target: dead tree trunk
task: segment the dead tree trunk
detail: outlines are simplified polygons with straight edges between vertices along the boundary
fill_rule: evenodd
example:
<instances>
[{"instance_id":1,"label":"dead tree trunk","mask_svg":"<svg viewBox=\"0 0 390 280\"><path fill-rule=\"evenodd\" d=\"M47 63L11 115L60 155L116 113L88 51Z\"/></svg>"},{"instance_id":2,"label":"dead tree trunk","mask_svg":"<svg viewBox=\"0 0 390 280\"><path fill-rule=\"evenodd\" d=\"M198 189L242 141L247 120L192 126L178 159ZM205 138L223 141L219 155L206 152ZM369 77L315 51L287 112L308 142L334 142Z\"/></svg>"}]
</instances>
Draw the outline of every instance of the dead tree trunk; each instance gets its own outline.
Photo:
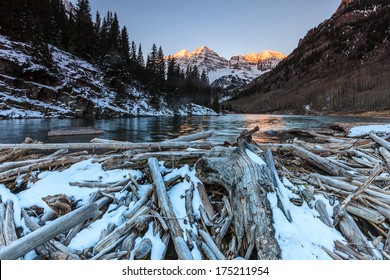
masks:
<instances>
[{"instance_id":1,"label":"dead tree trunk","mask_svg":"<svg viewBox=\"0 0 390 280\"><path fill-rule=\"evenodd\" d=\"M235 234L237 235L239 252L241 256L245 256L250 249L257 248L257 259L271 260L280 259L281 255L281 250L275 238L275 231L273 225L272 210L269 202L267 198L267 193L274 191L273 185L270 172L267 166L258 156L253 153L253 148L251 135L259 129L257 128L251 131L244 131L237 140L238 144L238 148L231 148L217 147L211 150L210 153L199 160L196 165L197 174L202 181L207 184L215 184L222 185L228 192L233 210L235 226Z\"/></svg>"}]
</instances>

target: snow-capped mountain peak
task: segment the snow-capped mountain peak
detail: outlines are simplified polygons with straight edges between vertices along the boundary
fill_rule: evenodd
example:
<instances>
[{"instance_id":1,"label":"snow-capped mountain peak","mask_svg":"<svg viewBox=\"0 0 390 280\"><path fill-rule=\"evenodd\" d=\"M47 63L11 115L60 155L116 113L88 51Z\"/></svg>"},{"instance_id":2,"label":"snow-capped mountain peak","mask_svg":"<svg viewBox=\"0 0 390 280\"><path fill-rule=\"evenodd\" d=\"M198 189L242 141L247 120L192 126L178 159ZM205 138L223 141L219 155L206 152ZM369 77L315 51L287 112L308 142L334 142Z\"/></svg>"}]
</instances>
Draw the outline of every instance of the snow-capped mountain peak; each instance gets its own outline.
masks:
<instances>
[{"instance_id":1,"label":"snow-capped mountain peak","mask_svg":"<svg viewBox=\"0 0 390 280\"><path fill-rule=\"evenodd\" d=\"M257 53L253 52L248 54L234 56L228 60L220 56L212 49L204 45L202 45L191 53L185 49L182 50L172 55L176 60L180 67L184 73L189 67L193 68L195 65L200 72L204 71L208 74L210 82L213 86L226 90L245 85L262 74L272 69L282 60L286 57L283 53L267 50Z\"/></svg>"},{"instance_id":2,"label":"snow-capped mountain peak","mask_svg":"<svg viewBox=\"0 0 390 280\"><path fill-rule=\"evenodd\" d=\"M216 52L210 48L206 47L208 46L202 45L201 46L192 52L192 56L203 54L209 53L216 54Z\"/></svg>"},{"instance_id":3,"label":"snow-capped mountain peak","mask_svg":"<svg viewBox=\"0 0 390 280\"><path fill-rule=\"evenodd\" d=\"M190 52L188 50L184 49L178 52L171 56L176 59L179 58L190 58L192 56Z\"/></svg>"}]
</instances>

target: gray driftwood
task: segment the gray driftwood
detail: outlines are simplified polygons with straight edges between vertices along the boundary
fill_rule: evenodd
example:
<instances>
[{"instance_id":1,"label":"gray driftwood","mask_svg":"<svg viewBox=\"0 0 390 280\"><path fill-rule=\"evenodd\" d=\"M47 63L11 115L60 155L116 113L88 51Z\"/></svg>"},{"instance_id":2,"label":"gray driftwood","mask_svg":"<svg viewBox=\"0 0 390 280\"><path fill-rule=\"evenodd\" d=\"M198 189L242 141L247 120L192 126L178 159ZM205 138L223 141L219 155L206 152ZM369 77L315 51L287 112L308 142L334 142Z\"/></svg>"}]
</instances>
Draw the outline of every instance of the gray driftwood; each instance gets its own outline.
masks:
<instances>
[{"instance_id":1,"label":"gray driftwood","mask_svg":"<svg viewBox=\"0 0 390 280\"><path fill-rule=\"evenodd\" d=\"M177 149L196 148L200 149L205 148L207 149L218 144L214 143L202 142L166 142L152 143L134 143L124 142L122 143L59 143L51 144L53 143L41 144L0 144L0 149L16 149L39 150L57 150L61 149L80 150L98 150L102 149L115 150L125 150L144 149L152 151L164 150L169 149Z\"/></svg>"},{"instance_id":2,"label":"gray driftwood","mask_svg":"<svg viewBox=\"0 0 390 280\"><path fill-rule=\"evenodd\" d=\"M150 170L152 178L156 188L156 192L159 204L162 210L163 215L166 217L171 236L175 247L176 252L178 255L179 259L184 260L189 259L193 259L190 251L183 238L183 234L179 224L175 215L172 208L171 202L170 202L162 176L159 170L160 169L156 158L149 158L148 163Z\"/></svg>"},{"instance_id":3,"label":"gray driftwood","mask_svg":"<svg viewBox=\"0 0 390 280\"><path fill-rule=\"evenodd\" d=\"M57 219L49 224L44 226L21 238L15 241L11 244L9 246L5 247L0 250L0 259L5 260L11 260L16 259L23 256L27 253L32 250L36 247L41 245L45 243L59 234L66 232L80 223L84 221L94 217L99 214L99 208L97 203L91 203L75 210Z\"/></svg>"},{"instance_id":4,"label":"gray driftwood","mask_svg":"<svg viewBox=\"0 0 390 280\"><path fill-rule=\"evenodd\" d=\"M248 249L246 244L251 244L251 227L255 226L254 242L258 259L268 259L272 260L279 259L281 251L275 238L275 231L273 226L272 211L270 204L267 198L267 193L274 190L271 177L270 172L266 164L259 164L253 161L248 155L252 149L252 142L251 135L258 130L258 128L251 131L244 131L237 140L238 144L238 148L231 148L219 147L212 149L208 155L200 159L196 164L196 169L198 177L206 184L216 184L224 186L228 193L234 215L235 226L235 230L238 240L238 248L240 256L244 256Z\"/></svg>"}]
</instances>

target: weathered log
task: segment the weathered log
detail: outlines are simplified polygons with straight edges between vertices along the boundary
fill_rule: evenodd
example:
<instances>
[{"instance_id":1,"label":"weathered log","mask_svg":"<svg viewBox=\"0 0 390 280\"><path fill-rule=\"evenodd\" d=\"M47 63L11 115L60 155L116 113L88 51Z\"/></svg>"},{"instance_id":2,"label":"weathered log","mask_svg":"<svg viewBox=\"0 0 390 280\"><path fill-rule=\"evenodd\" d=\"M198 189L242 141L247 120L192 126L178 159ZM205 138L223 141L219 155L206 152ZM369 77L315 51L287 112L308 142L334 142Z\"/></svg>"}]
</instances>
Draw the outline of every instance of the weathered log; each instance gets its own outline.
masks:
<instances>
[{"instance_id":1,"label":"weathered log","mask_svg":"<svg viewBox=\"0 0 390 280\"><path fill-rule=\"evenodd\" d=\"M135 245L135 241L137 237L137 233L136 232L132 232L131 234L126 237L123 241L121 245L121 251L125 251L127 252L125 256L126 259L129 259L131 251L133 250Z\"/></svg>"},{"instance_id":2,"label":"weathered log","mask_svg":"<svg viewBox=\"0 0 390 280\"><path fill-rule=\"evenodd\" d=\"M335 216L334 222L334 226L336 226L338 222L340 217L345 213L346 209L353 199L356 199L356 197L363 193L370 185L373 181L382 171L382 169L379 164L377 164L372 171L369 177L366 181L362 186L358 188L346 198L345 199L341 204L341 206Z\"/></svg>"},{"instance_id":3,"label":"weathered log","mask_svg":"<svg viewBox=\"0 0 390 280\"><path fill-rule=\"evenodd\" d=\"M165 247L162 253L161 258L163 260L164 260L166 255L169 243L171 239L171 237L169 233L167 232L165 232L162 237L162 239L161 237L163 244L164 242Z\"/></svg>"},{"instance_id":4,"label":"weathered log","mask_svg":"<svg viewBox=\"0 0 390 280\"><path fill-rule=\"evenodd\" d=\"M185 204L186 212L189 222L191 226L195 223L195 218L192 205L193 194L194 188L193 183L191 183L191 187L185 191Z\"/></svg>"},{"instance_id":5,"label":"weathered log","mask_svg":"<svg viewBox=\"0 0 390 280\"><path fill-rule=\"evenodd\" d=\"M65 154L69 151L67 150L59 150L54 153L44 158L35 159L29 160L24 160L12 162L8 162L6 163L0 164L0 173L9 170L14 169L33 164L38 164L36 163L44 162L50 159L51 160L60 156L66 155Z\"/></svg>"},{"instance_id":6,"label":"weathered log","mask_svg":"<svg viewBox=\"0 0 390 280\"><path fill-rule=\"evenodd\" d=\"M204 209L207 214L209 220L212 220L215 214L214 210L212 206L206 191L205 187L202 183L198 182L197 187L198 192Z\"/></svg>"},{"instance_id":7,"label":"weathered log","mask_svg":"<svg viewBox=\"0 0 390 280\"><path fill-rule=\"evenodd\" d=\"M135 249L134 254L134 258L137 260L145 260L150 258L150 256L152 248L152 243L150 239L148 238L144 238L139 244L137 248Z\"/></svg>"},{"instance_id":8,"label":"weathered log","mask_svg":"<svg viewBox=\"0 0 390 280\"><path fill-rule=\"evenodd\" d=\"M126 234L122 236L118 239L116 240L112 243L100 250L96 255L91 258L91 260L97 260L99 259L107 253L113 249L118 245L127 237L127 232Z\"/></svg>"},{"instance_id":9,"label":"weathered log","mask_svg":"<svg viewBox=\"0 0 390 280\"><path fill-rule=\"evenodd\" d=\"M6 206L4 222L3 227L3 234L6 246L11 244L18 239L16 232L14 220L14 213L13 202L14 201L10 200L6 202L5 206Z\"/></svg>"},{"instance_id":10,"label":"weathered log","mask_svg":"<svg viewBox=\"0 0 390 280\"><path fill-rule=\"evenodd\" d=\"M200 247L202 251L207 258L207 259L212 260L218 260L217 258L210 248L203 242L202 241Z\"/></svg>"},{"instance_id":11,"label":"weathered log","mask_svg":"<svg viewBox=\"0 0 390 280\"><path fill-rule=\"evenodd\" d=\"M370 260L370 258L360 253L355 249L354 249L349 246L344 244L340 241L337 240L333 243L335 243L335 247L347 254L353 259L362 260Z\"/></svg>"},{"instance_id":12,"label":"weathered log","mask_svg":"<svg viewBox=\"0 0 390 280\"><path fill-rule=\"evenodd\" d=\"M0 248L1 248L7 245L5 241L4 234L4 230L5 216L6 208L4 203L2 201L0 196Z\"/></svg>"},{"instance_id":13,"label":"weathered log","mask_svg":"<svg viewBox=\"0 0 390 280\"><path fill-rule=\"evenodd\" d=\"M281 148L282 151L287 151L291 152L297 156L310 163L317 167L323 171L331 175L347 177L352 179L352 175L348 172L335 165L326 159L312 153L304 149L294 145L282 145Z\"/></svg>"},{"instance_id":14,"label":"weathered log","mask_svg":"<svg viewBox=\"0 0 390 280\"><path fill-rule=\"evenodd\" d=\"M55 159L47 159L44 161L34 164L32 164L25 166L5 171L0 173L0 180L2 180L11 177L15 175L32 172L32 171L37 170L47 169L51 167L73 164L80 161L91 158L91 156L82 156L80 157L67 157Z\"/></svg>"},{"instance_id":15,"label":"weathered log","mask_svg":"<svg viewBox=\"0 0 390 280\"><path fill-rule=\"evenodd\" d=\"M224 260L226 259L224 255L222 254L220 250L215 243L210 235L206 232L202 230L199 230L199 233L202 238L206 244L210 249L219 261L220 260Z\"/></svg>"},{"instance_id":16,"label":"weathered log","mask_svg":"<svg viewBox=\"0 0 390 280\"><path fill-rule=\"evenodd\" d=\"M346 209L347 212L355 216L362 218L375 224L380 224L384 222L386 218L381 214L379 212L363 206L361 205L348 205Z\"/></svg>"},{"instance_id":17,"label":"weathered log","mask_svg":"<svg viewBox=\"0 0 390 280\"><path fill-rule=\"evenodd\" d=\"M44 226L21 238L15 241L11 244L9 246L5 247L0 250L0 259L4 260L8 259L9 260L16 259L23 256L30 251L36 247L43 244L56 236L61 233L64 233L78 224L84 221L94 217L99 214L99 206L95 203L91 203L75 210L57 219L49 224Z\"/></svg>"},{"instance_id":18,"label":"weathered log","mask_svg":"<svg viewBox=\"0 0 390 280\"><path fill-rule=\"evenodd\" d=\"M281 209L285 216L287 220L291 223L293 220L290 212L287 207L286 202L287 199L283 197L283 190L284 186L283 186L277 173L272 153L270 149L267 149L266 154L265 160L270 171L273 183L273 184L276 188L276 193L278 198L280 202Z\"/></svg>"},{"instance_id":19,"label":"weathered log","mask_svg":"<svg viewBox=\"0 0 390 280\"><path fill-rule=\"evenodd\" d=\"M126 219L127 218L130 218L134 216L137 211L147 204L154 190L154 187L150 187L150 188L146 190L144 194L134 205L129 213L125 214Z\"/></svg>"},{"instance_id":20,"label":"weathered log","mask_svg":"<svg viewBox=\"0 0 390 280\"><path fill-rule=\"evenodd\" d=\"M380 153L384 159L388 167L390 167L390 151L383 147L380 147L379 150Z\"/></svg>"},{"instance_id":21,"label":"weathered log","mask_svg":"<svg viewBox=\"0 0 390 280\"><path fill-rule=\"evenodd\" d=\"M382 138L373 133L370 133L369 135L373 141L374 140L377 143L385 148L389 151L390 151L390 143Z\"/></svg>"},{"instance_id":22,"label":"weathered log","mask_svg":"<svg viewBox=\"0 0 390 280\"><path fill-rule=\"evenodd\" d=\"M73 127L71 128L67 128L55 129L48 132L48 136L67 136L86 135L91 135L104 134L104 131L95 129L96 128L90 127Z\"/></svg>"},{"instance_id":23,"label":"weathered log","mask_svg":"<svg viewBox=\"0 0 390 280\"><path fill-rule=\"evenodd\" d=\"M215 132L211 131L203 131L205 132L200 132L184 136L176 138L177 139L171 139L164 142L189 142L204 139L210 138L213 134Z\"/></svg>"},{"instance_id":24,"label":"weathered log","mask_svg":"<svg viewBox=\"0 0 390 280\"><path fill-rule=\"evenodd\" d=\"M389 254L390 254L390 228L389 231L388 230L386 241L384 247L384 251Z\"/></svg>"},{"instance_id":25,"label":"weathered log","mask_svg":"<svg viewBox=\"0 0 390 280\"><path fill-rule=\"evenodd\" d=\"M80 257L70 250L60 242L53 240L51 240L41 245L36 247L35 250L38 254L43 256L48 259L63 260L79 260ZM22 214L25 223L30 230L34 231L41 228L26 212L25 210L22 210Z\"/></svg>"},{"instance_id":26,"label":"weathered log","mask_svg":"<svg viewBox=\"0 0 390 280\"><path fill-rule=\"evenodd\" d=\"M217 147L211 150L209 154L198 161L195 166L198 177L205 183L210 184L217 184L225 187L228 192L234 215L235 225L235 230L238 240L238 247L242 257L247 250L244 243L249 242L251 235L251 228L255 224L255 242L258 259L279 259L281 251L275 237L275 231L273 227L272 210L267 197L268 192L274 191L270 172L265 163L253 152L251 136L255 130L250 131L244 131L238 139L238 148L231 148Z\"/></svg>"},{"instance_id":27,"label":"weathered log","mask_svg":"<svg viewBox=\"0 0 390 280\"><path fill-rule=\"evenodd\" d=\"M102 150L100 149L109 150L125 150L144 149L148 150L153 151L172 149L183 149L190 148L207 149L218 144L214 143L206 142L161 142L157 143L153 142L145 143L129 143L125 142L123 143L63 143L49 144L51 143L43 144L0 144L0 149L16 149L39 150L57 150L61 149L78 150Z\"/></svg>"},{"instance_id":28,"label":"weathered log","mask_svg":"<svg viewBox=\"0 0 390 280\"><path fill-rule=\"evenodd\" d=\"M321 182L329 185L336 188L349 192L354 192L359 188L355 186L346 182L329 177L318 174L311 174L310 176L316 179L318 178ZM375 191L368 187L368 189L366 189L364 193L373 197L388 204L390 204L390 195Z\"/></svg>"},{"instance_id":29,"label":"weathered log","mask_svg":"<svg viewBox=\"0 0 390 280\"><path fill-rule=\"evenodd\" d=\"M344 260L341 257L336 254L325 247L322 247L323 250L334 260Z\"/></svg>"},{"instance_id":30,"label":"weathered log","mask_svg":"<svg viewBox=\"0 0 390 280\"><path fill-rule=\"evenodd\" d=\"M147 213L148 213L150 209L148 207L144 206L140 208L125 222L125 223L119 226L112 232L106 237L98 242L95 246L93 251L98 254L103 251L107 253L106 249L109 248L113 248L114 244L118 244L117 241L124 237L126 238L128 234L131 230L136 224L137 223L143 223L143 216Z\"/></svg>"},{"instance_id":31,"label":"weathered log","mask_svg":"<svg viewBox=\"0 0 390 280\"><path fill-rule=\"evenodd\" d=\"M165 184L161 175L159 168L158 162L156 158L149 158L148 163L153 181L155 185L156 189L157 197L164 216L167 220L167 224L169 228L176 252L178 255L179 259L183 260L188 258L193 259L189 249L184 241L182 231L175 215L173 211L171 203L167 194ZM180 241L183 240L183 242Z\"/></svg>"},{"instance_id":32,"label":"weathered log","mask_svg":"<svg viewBox=\"0 0 390 280\"><path fill-rule=\"evenodd\" d=\"M134 155L131 159L131 161L141 161L146 160L151 157L155 157L159 159L159 160L170 161L175 161L186 160L197 159L203 156L208 152L204 150L200 150L198 151L186 151L174 152L170 151L166 152L156 152L142 153Z\"/></svg>"},{"instance_id":33,"label":"weathered log","mask_svg":"<svg viewBox=\"0 0 390 280\"><path fill-rule=\"evenodd\" d=\"M319 214L319 218L323 223L329 227L333 227L332 221L331 220L326 209L326 207L325 203L321 200L317 200L315 204L315 208L316 210Z\"/></svg>"},{"instance_id":34,"label":"weathered log","mask_svg":"<svg viewBox=\"0 0 390 280\"><path fill-rule=\"evenodd\" d=\"M340 218L338 225L339 225L341 231L346 239L355 247L361 252L366 254L374 259L377 259L377 257L367 239L361 231L357 224L349 214L345 212ZM335 209L335 216L339 214L339 205Z\"/></svg>"}]
</instances>

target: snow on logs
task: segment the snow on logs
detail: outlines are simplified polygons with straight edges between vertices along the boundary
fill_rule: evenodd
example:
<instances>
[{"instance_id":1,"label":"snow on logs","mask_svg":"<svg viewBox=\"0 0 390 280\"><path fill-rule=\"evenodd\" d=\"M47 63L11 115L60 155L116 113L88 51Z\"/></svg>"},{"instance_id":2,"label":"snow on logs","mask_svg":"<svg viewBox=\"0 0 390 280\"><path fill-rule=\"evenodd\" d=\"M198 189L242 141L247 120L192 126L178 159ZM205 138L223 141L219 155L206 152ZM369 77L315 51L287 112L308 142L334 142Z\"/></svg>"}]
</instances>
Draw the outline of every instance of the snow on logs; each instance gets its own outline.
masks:
<instances>
[{"instance_id":1,"label":"snow on logs","mask_svg":"<svg viewBox=\"0 0 390 280\"><path fill-rule=\"evenodd\" d=\"M292 255L291 251L310 251L319 258L348 259L390 259L390 197L389 182L390 142L371 133L367 138L344 138L335 133L331 136L309 131L305 135L319 140L315 143L295 139L288 144L257 144L250 137L257 129L242 132L235 145L225 146L196 141L212 136L212 132L204 132L158 143L134 143L96 139L91 143L67 144L43 144L29 139L18 145L0 145L0 259L146 259L277 259ZM43 195L41 200L29 206L22 206L15 194L22 195L37 182L44 183L50 172L40 176L43 171L67 172L77 164L76 172L87 172L92 166L99 166L102 177L111 178L112 174L124 174L114 180L69 179L62 187L68 194ZM311 250L301 238L283 237L284 232L278 228L283 221L283 228L291 226L290 234L298 229L303 235L310 224L298 224L302 219L307 223L317 220L323 225L322 235L338 232L340 237L335 239L333 245L314 244ZM83 151L70 153L69 150L115 150L109 154L98 155ZM89 193L88 199L74 198L69 192L77 196L78 192ZM54 150L59 150L51 154L38 154L36 150ZM284 240L299 243L298 247L289 246ZM301 216L305 211L310 213L304 220ZM307 259L303 254L293 256ZM282 217L275 218L278 210ZM323 255L317 249L323 247Z\"/></svg>"}]
</instances>

